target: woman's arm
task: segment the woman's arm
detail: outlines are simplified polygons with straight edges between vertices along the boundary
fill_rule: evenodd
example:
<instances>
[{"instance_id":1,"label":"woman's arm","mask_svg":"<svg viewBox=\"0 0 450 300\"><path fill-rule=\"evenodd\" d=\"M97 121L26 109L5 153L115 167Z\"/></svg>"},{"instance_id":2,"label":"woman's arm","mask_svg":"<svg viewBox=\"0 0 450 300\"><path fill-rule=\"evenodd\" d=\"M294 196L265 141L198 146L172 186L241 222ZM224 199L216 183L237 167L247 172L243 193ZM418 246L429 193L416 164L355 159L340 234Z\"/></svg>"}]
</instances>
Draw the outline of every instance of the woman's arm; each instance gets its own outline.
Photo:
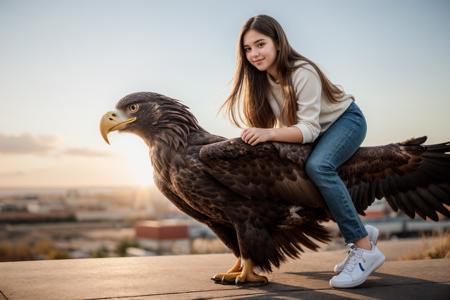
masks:
<instances>
[{"instance_id":1,"label":"woman's arm","mask_svg":"<svg viewBox=\"0 0 450 300\"><path fill-rule=\"evenodd\" d=\"M298 123L292 126L299 128L303 135L302 143L312 143L319 136L321 129L319 121L319 117L321 109L321 99L322 87L319 75L309 64L304 68L300 68L293 73L293 83L296 89L297 107L298 105L297 115Z\"/></svg>"},{"instance_id":2,"label":"woman's arm","mask_svg":"<svg viewBox=\"0 0 450 300\"><path fill-rule=\"evenodd\" d=\"M271 139L269 140L283 142L301 143L303 140L303 136L301 130L297 127L287 127L283 128L270 128L271 134Z\"/></svg>"},{"instance_id":3,"label":"woman's arm","mask_svg":"<svg viewBox=\"0 0 450 300\"><path fill-rule=\"evenodd\" d=\"M303 136L300 129L297 127L287 127L283 128L247 128L242 131L241 136L242 140L247 143L253 146L259 143L269 141L289 142L296 143L301 143L303 140Z\"/></svg>"}]
</instances>

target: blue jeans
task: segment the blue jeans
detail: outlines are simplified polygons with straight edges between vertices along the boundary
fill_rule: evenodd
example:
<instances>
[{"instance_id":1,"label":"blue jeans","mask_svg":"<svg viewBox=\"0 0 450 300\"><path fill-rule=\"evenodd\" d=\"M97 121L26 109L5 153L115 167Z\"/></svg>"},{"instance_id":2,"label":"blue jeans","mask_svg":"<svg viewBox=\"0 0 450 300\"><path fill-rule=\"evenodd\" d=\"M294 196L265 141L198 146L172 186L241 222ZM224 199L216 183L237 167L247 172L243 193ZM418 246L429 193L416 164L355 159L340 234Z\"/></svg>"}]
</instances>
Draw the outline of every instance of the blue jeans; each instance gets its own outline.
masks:
<instances>
[{"instance_id":1,"label":"blue jeans","mask_svg":"<svg viewBox=\"0 0 450 300\"><path fill-rule=\"evenodd\" d=\"M342 180L337 173L337 169L354 154L361 144L366 136L367 126L365 118L363 114L355 102L353 101L343 114L324 132L314 141L313 148L306 162L305 170L310 179L314 182L323 197L343 236L346 243L353 243L368 235L355 208L348 190Z\"/></svg>"}]
</instances>

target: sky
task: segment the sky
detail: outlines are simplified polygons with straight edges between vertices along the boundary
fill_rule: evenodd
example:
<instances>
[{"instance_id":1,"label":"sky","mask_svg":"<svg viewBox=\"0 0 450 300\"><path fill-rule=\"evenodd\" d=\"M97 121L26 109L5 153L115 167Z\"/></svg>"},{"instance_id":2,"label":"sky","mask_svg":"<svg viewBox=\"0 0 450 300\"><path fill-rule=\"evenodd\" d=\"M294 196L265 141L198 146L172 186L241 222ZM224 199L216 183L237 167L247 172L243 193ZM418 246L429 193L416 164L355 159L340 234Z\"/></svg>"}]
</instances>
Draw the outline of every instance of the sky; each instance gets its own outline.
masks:
<instances>
[{"instance_id":1,"label":"sky","mask_svg":"<svg viewBox=\"0 0 450 300\"><path fill-rule=\"evenodd\" d=\"M178 99L190 107L202 126L212 133L230 138L239 136L241 130L232 125L224 114L217 113L230 91L235 65L237 39L241 28L247 19L258 14L270 14L282 25L293 48L319 65L331 81L342 86L346 92L354 95L368 122L367 136L362 146L383 145L425 135L429 136L427 143L450 141L450 31L450 1L367 1L363 0L275 1L252 0L202 1L118 1L112 0L68 1L64 0L44 1L0 0L0 187L55 187L152 185L152 170L146 145L136 136L117 133L110 134L111 146L103 142L98 129L100 117L113 108L118 100L129 93L140 91L153 91Z\"/></svg>"}]
</instances>

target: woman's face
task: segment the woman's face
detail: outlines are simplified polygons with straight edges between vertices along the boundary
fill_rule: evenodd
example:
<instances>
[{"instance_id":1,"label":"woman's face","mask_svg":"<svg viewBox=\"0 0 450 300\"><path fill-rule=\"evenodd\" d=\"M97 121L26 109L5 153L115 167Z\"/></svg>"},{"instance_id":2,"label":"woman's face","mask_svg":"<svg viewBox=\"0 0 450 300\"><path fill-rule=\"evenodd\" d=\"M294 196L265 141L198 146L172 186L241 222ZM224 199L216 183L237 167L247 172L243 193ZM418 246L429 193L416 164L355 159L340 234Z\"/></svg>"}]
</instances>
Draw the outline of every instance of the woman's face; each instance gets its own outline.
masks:
<instances>
[{"instance_id":1,"label":"woman's face","mask_svg":"<svg viewBox=\"0 0 450 300\"><path fill-rule=\"evenodd\" d=\"M248 61L256 68L261 71L267 71L272 74L276 74L276 65L275 65L277 54L277 48L274 42L270 37L260 33L255 30L251 29L244 34L243 39L243 46L244 52Z\"/></svg>"}]
</instances>

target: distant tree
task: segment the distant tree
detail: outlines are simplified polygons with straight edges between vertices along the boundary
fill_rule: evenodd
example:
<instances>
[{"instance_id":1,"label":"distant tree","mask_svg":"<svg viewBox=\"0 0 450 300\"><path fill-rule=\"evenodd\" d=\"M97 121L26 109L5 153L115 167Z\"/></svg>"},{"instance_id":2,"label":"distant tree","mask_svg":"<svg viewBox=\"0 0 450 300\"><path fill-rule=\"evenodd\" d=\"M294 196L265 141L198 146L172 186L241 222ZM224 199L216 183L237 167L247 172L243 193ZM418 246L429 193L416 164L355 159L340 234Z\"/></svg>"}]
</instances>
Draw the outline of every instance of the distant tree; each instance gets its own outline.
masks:
<instances>
[{"instance_id":1,"label":"distant tree","mask_svg":"<svg viewBox=\"0 0 450 300\"><path fill-rule=\"evenodd\" d=\"M128 247L139 247L139 245L137 241L135 240L130 240L127 238L125 238L118 242L117 247L116 245L115 253L120 256L124 256L126 255L126 251Z\"/></svg>"},{"instance_id":2,"label":"distant tree","mask_svg":"<svg viewBox=\"0 0 450 300\"><path fill-rule=\"evenodd\" d=\"M49 259L47 260L56 259L64 259L71 258L71 256L65 251L56 247L52 241L48 239L41 239L34 242L31 248L32 250L33 256L37 259Z\"/></svg>"},{"instance_id":3,"label":"distant tree","mask_svg":"<svg viewBox=\"0 0 450 300\"><path fill-rule=\"evenodd\" d=\"M57 249L52 249L47 255L46 259L69 259L71 258L70 254L63 250Z\"/></svg>"},{"instance_id":4,"label":"distant tree","mask_svg":"<svg viewBox=\"0 0 450 300\"><path fill-rule=\"evenodd\" d=\"M38 240L33 244L32 249L33 253L38 254L36 255L44 256L44 257L49 253L55 248L53 243L51 240L45 239L42 239Z\"/></svg>"},{"instance_id":5,"label":"distant tree","mask_svg":"<svg viewBox=\"0 0 450 300\"><path fill-rule=\"evenodd\" d=\"M95 258L99 258L108 257L108 253L109 253L108 249L103 245L101 247L93 251L91 251L90 256L90 257Z\"/></svg>"},{"instance_id":6,"label":"distant tree","mask_svg":"<svg viewBox=\"0 0 450 300\"><path fill-rule=\"evenodd\" d=\"M15 260L30 260L34 259L33 255L31 251L29 243L26 241L19 241L15 246L14 257L15 255Z\"/></svg>"},{"instance_id":7,"label":"distant tree","mask_svg":"<svg viewBox=\"0 0 450 300\"><path fill-rule=\"evenodd\" d=\"M10 261L12 256L13 256L14 250L13 244L7 241L3 241L1 242L0 243L0 261Z\"/></svg>"},{"instance_id":8,"label":"distant tree","mask_svg":"<svg viewBox=\"0 0 450 300\"><path fill-rule=\"evenodd\" d=\"M29 260L33 260L34 258L27 241L19 241L15 243L6 241L0 243L0 261L14 261Z\"/></svg>"}]
</instances>

